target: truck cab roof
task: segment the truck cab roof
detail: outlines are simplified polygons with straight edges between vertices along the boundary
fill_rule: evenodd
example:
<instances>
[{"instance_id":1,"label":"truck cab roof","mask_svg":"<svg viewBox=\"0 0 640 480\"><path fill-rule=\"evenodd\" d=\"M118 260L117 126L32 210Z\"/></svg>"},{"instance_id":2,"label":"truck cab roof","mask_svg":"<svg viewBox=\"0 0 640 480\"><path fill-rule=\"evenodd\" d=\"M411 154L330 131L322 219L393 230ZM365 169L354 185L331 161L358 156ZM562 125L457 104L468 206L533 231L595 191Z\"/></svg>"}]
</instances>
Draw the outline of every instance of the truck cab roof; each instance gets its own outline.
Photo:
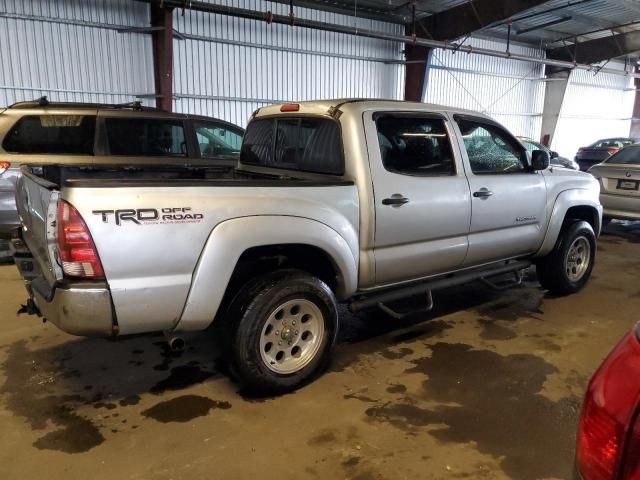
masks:
<instances>
[{"instance_id":1,"label":"truck cab roof","mask_svg":"<svg viewBox=\"0 0 640 480\"><path fill-rule=\"evenodd\" d=\"M323 115L332 116L337 110L357 113L373 109L433 112L446 112L457 114L470 115L490 119L490 117L475 111L456 108L437 104L385 99L355 98L342 98L311 101L304 101L278 104L262 107L255 111L252 118L276 115L290 114L305 115Z\"/></svg>"}]
</instances>

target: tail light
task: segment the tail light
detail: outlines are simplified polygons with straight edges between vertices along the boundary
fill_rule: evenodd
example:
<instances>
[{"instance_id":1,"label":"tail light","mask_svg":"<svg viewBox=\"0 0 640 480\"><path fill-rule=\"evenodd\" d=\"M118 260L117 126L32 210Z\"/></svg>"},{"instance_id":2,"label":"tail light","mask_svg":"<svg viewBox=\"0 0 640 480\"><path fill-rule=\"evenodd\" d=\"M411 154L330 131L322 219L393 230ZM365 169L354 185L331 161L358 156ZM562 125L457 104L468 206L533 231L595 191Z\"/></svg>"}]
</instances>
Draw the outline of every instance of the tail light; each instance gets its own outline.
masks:
<instances>
[{"instance_id":1,"label":"tail light","mask_svg":"<svg viewBox=\"0 0 640 480\"><path fill-rule=\"evenodd\" d=\"M629 437L627 444L624 460L624 469L623 480L640 480L640 411L636 416L633 428L629 433Z\"/></svg>"},{"instance_id":2,"label":"tail light","mask_svg":"<svg viewBox=\"0 0 640 480\"><path fill-rule=\"evenodd\" d=\"M616 476L617 469L616 465L622 444L624 433L624 425L620 425L615 419L611 417L601 408L597 405L593 397L588 397L585 402L579 426L576 455L576 462L583 478L590 480L613 480Z\"/></svg>"},{"instance_id":3,"label":"tail light","mask_svg":"<svg viewBox=\"0 0 640 480\"><path fill-rule=\"evenodd\" d=\"M57 207L57 244L61 263L64 274L72 277L95 278L103 278L104 272L96 248L86 224L76 209L66 201L60 200Z\"/></svg>"},{"instance_id":4,"label":"tail light","mask_svg":"<svg viewBox=\"0 0 640 480\"><path fill-rule=\"evenodd\" d=\"M636 333L638 327L626 335L612 351L592 378L587 391L578 428L576 455L576 465L582 477L586 480L640 480L640 427L637 411L640 398L640 342Z\"/></svg>"},{"instance_id":5,"label":"tail light","mask_svg":"<svg viewBox=\"0 0 640 480\"><path fill-rule=\"evenodd\" d=\"M4 174L10 167L11 164L8 162L4 161L0 161L0 175Z\"/></svg>"},{"instance_id":6,"label":"tail light","mask_svg":"<svg viewBox=\"0 0 640 480\"><path fill-rule=\"evenodd\" d=\"M613 147L615 148L607 148L607 151L609 155L611 155L617 152L620 149Z\"/></svg>"}]
</instances>

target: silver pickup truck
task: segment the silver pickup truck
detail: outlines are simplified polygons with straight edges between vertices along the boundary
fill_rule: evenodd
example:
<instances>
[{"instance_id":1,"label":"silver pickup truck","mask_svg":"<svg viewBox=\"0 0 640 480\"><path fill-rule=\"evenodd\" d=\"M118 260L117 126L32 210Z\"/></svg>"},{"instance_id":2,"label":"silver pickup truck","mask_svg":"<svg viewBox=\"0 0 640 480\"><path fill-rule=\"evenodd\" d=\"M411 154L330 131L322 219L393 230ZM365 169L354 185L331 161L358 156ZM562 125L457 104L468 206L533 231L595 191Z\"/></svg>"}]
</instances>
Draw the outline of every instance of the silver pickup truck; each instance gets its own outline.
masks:
<instances>
[{"instance_id":1,"label":"silver pickup truck","mask_svg":"<svg viewBox=\"0 0 640 480\"><path fill-rule=\"evenodd\" d=\"M284 392L305 383L322 371L334 344L338 327L337 302L346 303L353 312L376 306L395 318L405 315L403 299L422 295L425 311L433 306L433 290L478 280L496 288L520 282L522 270L535 263L542 287L560 295L577 292L587 282L593 267L602 214L597 180L585 173L550 167L547 152L529 152L505 129L484 115L427 104L371 100L330 100L264 107L253 113L243 140L240 162L232 178L218 178L203 167L175 169L61 166L25 167L18 186L17 202L22 224L21 233L13 241L18 268L25 279L30 298L24 309L45 317L69 333L80 335L120 335L156 331L175 332L207 329L212 323L224 326L233 370L241 382L257 392Z\"/></svg>"}]
</instances>

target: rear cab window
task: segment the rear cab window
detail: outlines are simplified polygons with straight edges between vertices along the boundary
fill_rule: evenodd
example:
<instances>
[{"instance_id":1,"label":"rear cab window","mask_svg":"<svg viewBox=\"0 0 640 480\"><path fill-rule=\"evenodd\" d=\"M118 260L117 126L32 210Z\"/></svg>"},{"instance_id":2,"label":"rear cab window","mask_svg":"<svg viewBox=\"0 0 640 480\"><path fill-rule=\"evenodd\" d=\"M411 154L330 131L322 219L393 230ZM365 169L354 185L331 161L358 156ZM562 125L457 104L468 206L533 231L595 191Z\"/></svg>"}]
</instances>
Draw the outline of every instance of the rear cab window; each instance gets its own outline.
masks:
<instances>
[{"instance_id":1,"label":"rear cab window","mask_svg":"<svg viewBox=\"0 0 640 480\"><path fill-rule=\"evenodd\" d=\"M334 119L305 116L280 116L275 118L258 118L249 124L245 133L241 150L240 160L243 164L299 171L335 175L344 175L344 163L340 127Z\"/></svg>"},{"instance_id":2,"label":"rear cab window","mask_svg":"<svg viewBox=\"0 0 640 480\"><path fill-rule=\"evenodd\" d=\"M119 117L104 117L104 123L107 151L109 155L128 156L152 156L187 157L187 146L184 125L181 120Z\"/></svg>"},{"instance_id":3,"label":"rear cab window","mask_svg":"<svg viewBox=\"0 0 640 480\"><path fill-rule=\"evenodd\" d=\"M94 148L96 115L81 115L51 114L49 115L27 115L20 118L5 136L2 146L4 150L10 153L25 154L41 154L94 155Z\"/></svg>"}]
</instances>

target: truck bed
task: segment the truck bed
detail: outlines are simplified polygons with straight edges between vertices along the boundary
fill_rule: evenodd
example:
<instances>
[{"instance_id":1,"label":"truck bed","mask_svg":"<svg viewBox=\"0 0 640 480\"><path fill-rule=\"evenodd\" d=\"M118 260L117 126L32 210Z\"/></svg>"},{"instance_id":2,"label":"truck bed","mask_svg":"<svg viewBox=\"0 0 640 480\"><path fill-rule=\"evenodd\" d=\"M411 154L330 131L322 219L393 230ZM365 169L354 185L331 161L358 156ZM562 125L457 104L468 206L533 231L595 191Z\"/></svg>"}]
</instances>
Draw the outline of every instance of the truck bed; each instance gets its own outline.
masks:
<instances>
[{"instance_id":1,"label":"truck bed","mask_svg":"<svg viewBox=\"0 0 640 480\"><path fill-rule=\"evenodd\" d=\"M243 170L229 167L175 166L142 166L128 167L109 165L94 165L80 166L54 165L34 166L23 167L23 173L32 174L38 179L47 181L51 187L100 188L170 186L174 187L189 186L250 186L255 187L259 186L270 187L340 186L351 185L354 183L337 177L312 174L306 175L302 172L294 176Z\"/></svg>"},{"instance_id":2,"label":"truck bed","mask_svg":"<svg viewBox=\"0 0 640 480\"><path fill-rule=\"evenodd\" d=\"M23 237L42 274L42 279L34 281L34 287L39 285L42 298L51 298L64 279L56 252L56 206L61 201L67 202L77 210L87 226L100 258L121 334L160 330L205 328L212 320L236 264L243 252L256 246L292 243L313 245L325 239L329 249L342 244L350 262L349 271L357 272L359 215L359 199L355 184L337 177L300 174L295 176L208 167L118 167L102 166L31 166L23 168L18 190L18 209L23 220ZM351 291L356 289L355 276L350 283Z\"/></svg>"}]
</instances>

